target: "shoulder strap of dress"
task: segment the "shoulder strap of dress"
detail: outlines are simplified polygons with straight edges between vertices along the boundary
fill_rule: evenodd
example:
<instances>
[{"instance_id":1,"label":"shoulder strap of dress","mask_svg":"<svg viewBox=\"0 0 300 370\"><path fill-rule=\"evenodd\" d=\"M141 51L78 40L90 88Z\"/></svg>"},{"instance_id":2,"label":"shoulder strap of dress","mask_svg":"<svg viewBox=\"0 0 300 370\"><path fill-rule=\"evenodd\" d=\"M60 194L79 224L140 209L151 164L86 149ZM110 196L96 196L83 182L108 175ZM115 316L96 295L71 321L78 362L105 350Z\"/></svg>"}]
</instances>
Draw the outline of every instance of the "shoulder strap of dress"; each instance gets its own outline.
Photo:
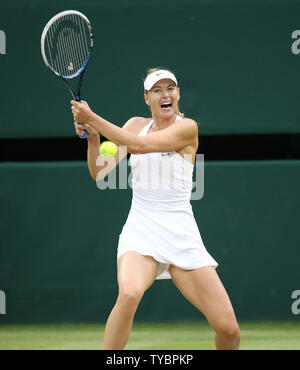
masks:
<instances>
[{"instance_id":1,"label":"shoulder strap of dress","mask_svg":"<svg viewBox=\"0 0 300 370\"><path fill-rule=\"evenodd\" d=\"M153 123L153 118L141 131L138 135L139 136L143 136L147 135L148 132ZM176 121L181 120L182 118L181 116L177 115L176 117Z\"/></svg>"},{"instance_id":2,"label":"shoulder strap of dress","mask_svg":"<svg viewBox=\"0 0 300 370\"><path fill-rule=\"evenodd\" d=\"M148 132L153 123L153 120L150 120L150 121L141 131L138 136L145 136Z\"/></svg>"}]
</instances>

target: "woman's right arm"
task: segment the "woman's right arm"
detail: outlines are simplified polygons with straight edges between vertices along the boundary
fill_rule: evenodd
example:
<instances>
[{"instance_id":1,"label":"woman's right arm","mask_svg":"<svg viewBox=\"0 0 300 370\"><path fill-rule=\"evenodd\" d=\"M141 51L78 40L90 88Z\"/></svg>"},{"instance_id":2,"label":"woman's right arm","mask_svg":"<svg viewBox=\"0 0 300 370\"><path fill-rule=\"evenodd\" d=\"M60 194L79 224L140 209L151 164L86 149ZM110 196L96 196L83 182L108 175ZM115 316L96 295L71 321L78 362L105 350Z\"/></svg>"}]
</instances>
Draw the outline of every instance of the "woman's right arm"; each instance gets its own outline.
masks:
<instances>
[{"instance_id":1,"label":"woman's right arm","mask_svg":"<svg viewBox=\"0 0 300 370\"><path fill-rule=\"evenodd\" d=\"M100 138L98 133L91 136L89 135L87 139L88 143L87 159L89 171L91 176L95 181L99 181L105 178L119 163L122 160L127 156L127 147L118 147L118 151L114 157L108 159L101 155L99 151L100 143Z\"/></svg>"},{"instance_id":2,"label":"woman's right arm","mask_svg":"<svg viewBox=\"0 0 300 370\"><path fill-rule=\"evenodd\" d=\"M91 177L95 180L96 180L97 175L98 171L96 163L99 155L100 139L100 137L98 133L96 133L92 135L90 133L88 137L87 138L88 145L87 154L87 162ZM101 170L101 169L102 168L98 169Z\"/></svg>"},{"instance_id":3,"label":"woman's right arm","mask_svg":"<svg viewBox=\"0 0 300 370\"><path fill-rule=\"evenodd\" d=\"M97 131L88 125L81 124L76 122L74 122L75 132L76 130L77 135L81 136L84 134L84 130L88 131L87 143L88 141L87 157L87 161L90 174L92 178L96 181L96 176L97 178L98 171L100 171L102 167L104 168L106 166L102 166L99 169L96 164L98 156L100 155L99 153L100 141L100 137Z\"/></svg>"}]
</instances>

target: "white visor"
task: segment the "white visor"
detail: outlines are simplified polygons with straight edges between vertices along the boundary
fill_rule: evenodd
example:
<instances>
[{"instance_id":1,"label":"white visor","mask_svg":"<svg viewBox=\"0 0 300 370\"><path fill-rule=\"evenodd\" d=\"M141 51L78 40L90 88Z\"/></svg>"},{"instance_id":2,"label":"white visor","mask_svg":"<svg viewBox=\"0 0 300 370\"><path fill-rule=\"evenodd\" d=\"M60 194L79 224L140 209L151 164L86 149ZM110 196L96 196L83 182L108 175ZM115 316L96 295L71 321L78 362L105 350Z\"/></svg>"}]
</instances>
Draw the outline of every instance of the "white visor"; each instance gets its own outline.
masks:
<instances>
[{"instance_id":1,"label":"white visor","mask_svg":"<svg viewBox=\"0 0 300 370\"><path fill-rule=\"evenodd\" d=\"M147 92L148 91L159 81L163 79L170 79L175 82L176 86L178 85L176 78L174 74L166 70L158 70L154 72L153 72L149 75L147 77L144 82L144 88Z\"/></svg>"}]
</instances>

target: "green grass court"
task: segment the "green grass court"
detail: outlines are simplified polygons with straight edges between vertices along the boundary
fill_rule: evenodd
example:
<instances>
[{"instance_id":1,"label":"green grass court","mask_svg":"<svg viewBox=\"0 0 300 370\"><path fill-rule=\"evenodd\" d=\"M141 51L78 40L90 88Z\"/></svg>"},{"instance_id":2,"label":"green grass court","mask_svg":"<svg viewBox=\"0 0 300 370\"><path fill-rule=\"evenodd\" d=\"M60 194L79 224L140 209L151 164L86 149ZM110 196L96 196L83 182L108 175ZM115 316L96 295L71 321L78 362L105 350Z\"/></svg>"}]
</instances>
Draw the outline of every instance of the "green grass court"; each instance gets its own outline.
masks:
<instances>
[{"instance_id":1,"label":"green grass court","mask_svg":"<svg viewBox=\"0 0 300 370\"><path fill-rule=\"evenodd\" d=\"M0 350L96 350L101 348L104 330L104 324L53 324L49 325L0 325ZM195 323L149 323L145 324L139 323L134 324L130 339L126 349L131 350L214 350L214 333L206 322ZM270 322L248 323L240 323L242 335L241 350L300 350L300 322Z\"/></svg>"}]
</instances>

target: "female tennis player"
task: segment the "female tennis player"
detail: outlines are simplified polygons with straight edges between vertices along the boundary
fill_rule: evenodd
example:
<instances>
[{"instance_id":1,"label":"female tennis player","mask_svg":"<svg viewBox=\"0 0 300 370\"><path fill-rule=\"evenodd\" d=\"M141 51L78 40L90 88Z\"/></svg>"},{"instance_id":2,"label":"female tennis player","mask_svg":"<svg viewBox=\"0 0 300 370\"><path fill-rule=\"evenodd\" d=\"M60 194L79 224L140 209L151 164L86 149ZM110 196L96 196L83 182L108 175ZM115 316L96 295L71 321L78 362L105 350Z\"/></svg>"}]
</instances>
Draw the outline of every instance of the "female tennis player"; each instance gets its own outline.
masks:
<instances>
[{"instance_id":1,"label":"female tennis player","mask_svg":"<svg viewBox=\"0 0 300 370\"><path fill-rule=\"evenodd\" d=\"M132 175L133 200L129 215L120 235L118 247L118 282L119 292L117 300L107 321L102 349L124 349L129 338L135 313L145 291L151 286L155 279L171 278L184 297L204 314L215 333L215 344L217 349L239 349L240 331L231 302L216 271L217 263L208 252L204 245L194 218L190 200L191 196L193 167L198 146L198 127L196 122L180 114L178 104L180 97L180 90L175 76L171 71L163 69L151 69L144 82L144 98L151 111L152 118L132 117L122 128L109 122L92 111L86 102L79 103L71 100L75 127L78 135L82 135L85 128L88 132L88 163L91 175L96 181L97 173L104 168L95 164L99 153L99 133L122 148L127 147L117 158L116 163L127 155L127 151L131 153L130 160ZM158 172L157 168L169 168Z\"/></svg>"}]
</instances>

